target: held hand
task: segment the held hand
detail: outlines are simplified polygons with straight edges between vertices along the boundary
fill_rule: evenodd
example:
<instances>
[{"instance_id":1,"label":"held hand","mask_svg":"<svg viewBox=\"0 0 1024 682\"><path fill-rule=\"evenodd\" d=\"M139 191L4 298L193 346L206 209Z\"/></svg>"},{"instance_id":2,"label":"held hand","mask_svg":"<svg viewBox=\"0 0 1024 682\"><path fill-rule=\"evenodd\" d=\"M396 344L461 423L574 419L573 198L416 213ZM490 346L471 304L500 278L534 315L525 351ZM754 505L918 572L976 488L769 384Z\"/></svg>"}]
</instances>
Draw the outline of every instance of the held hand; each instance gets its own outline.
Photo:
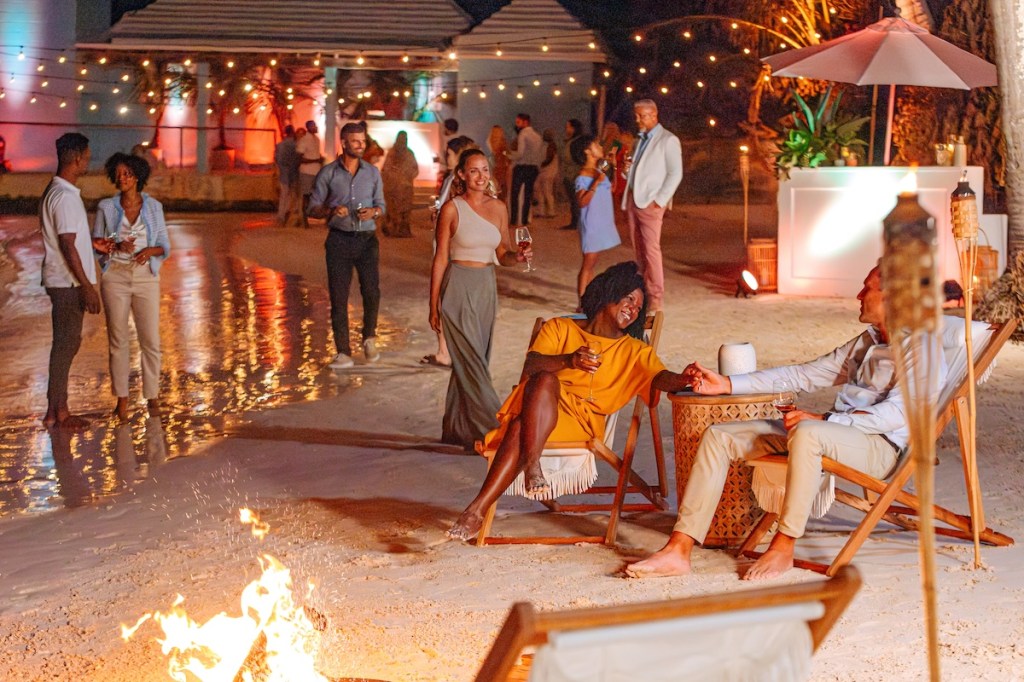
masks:
<instances>
[{"instance_id":1,"label":"held hand","mask_svg":"<svg viewBox=\"0 0 1024 682\"><path fill-rule=\"evenodd\" d=\"M601 366L601 361L600 357L596 357L587 346L581 346L570 356L571 360L571 368L593 373Z\"/></svg>"},{"instance_id":2,"label":"held hand","mask_svg":"<svg viewBox=\"0 0 1024 682\"><path fill-rule=\"evenodd\" d=\"M343 205L340 205L335 207L333 211L333 215L340 218L344 218L350 214L348 207Z\"/></svg>"},{"instance_id":3,"label":"held hand","mask_svg":"<svg viewBox=\"0 0 1024 682\"><path fill-rule=\"evenodd\" d=\"M92 284L86 283L79 287L80 291L81 303L84 309L91 314L98 314L100 311L100 300L99 295L96 289Z\"/></svg>"},{"instance_id":4,"label":"held hand","mask_svg":"<svg viewBox=\"0 0 1024 682\"><path fill-rule=\"evenodd\" d=\"M783 415L784 427L787 431L795 427L800 421L807 420L824 420L824 414L810 412L798 409L795 409L788 412Z\"/></svg>"},{"instance_id":5,"label":"held hand","mask_svg":"<svg viewBox=\"0 0 1024 682\"><path fill-rule=\"evenodd\" d=\"M516 262L525 262L531 259L533 255L532 244L531 244L524 247L520 247L516 253Z\"/></svg>"},{"instance_id":6,"label":"held hand","mask_svg":"<svg viewBox=\"0 0 1024 682\"><path fill-rule=\"evenodd\" d=\"M728 378L702 366L697 361L684 368L683 376L692 387L693 392L704 395L719 395L728 394L732 388Z\"/></svg>"},{"instance_id":7,"label":"held hand","mask_svg":"<svg viewBox=\"0 0 1024 682\"><path fill-rule=\"evenodd\" d=\"M372 219L376 217L376 209L373 207L366 207L368 208L363 208L357 211L357 217L361 220L367 220Z\"/></svg>"},{"instance_id":8,"label":"held hand","mask_svg":"<svg viewBox=\"0 0 1024 682\"><path fill-rule=\"evenodd\" d=\"M107 254L108 255L114 251L116 247L116 243L114 240L104 237L97 238L92 238L92 245L94 250L100 253Z\"/></svg>"}]
</instances>

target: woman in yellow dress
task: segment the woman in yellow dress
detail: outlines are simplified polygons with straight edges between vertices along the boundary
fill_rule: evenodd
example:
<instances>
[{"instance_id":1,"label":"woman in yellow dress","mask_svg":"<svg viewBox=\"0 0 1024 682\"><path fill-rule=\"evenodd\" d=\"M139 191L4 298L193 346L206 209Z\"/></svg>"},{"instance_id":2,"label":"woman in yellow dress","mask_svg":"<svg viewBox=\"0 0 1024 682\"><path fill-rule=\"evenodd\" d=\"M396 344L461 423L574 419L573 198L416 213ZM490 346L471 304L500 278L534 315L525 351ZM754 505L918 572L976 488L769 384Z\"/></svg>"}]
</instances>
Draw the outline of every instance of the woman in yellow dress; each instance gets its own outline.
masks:
<instances>
[{"instance_id":1,"label":"woman in yellow dress","mask_svg":"<svg viewBox=\"0 0 1024 682\"><path fill-rule=\"evenodd\" d=\"M499 427L487 435L485 443L498 445L493 464L487 474L480 491L448 532L451 538L467 540L476 536L488 509L522 472L526 494L535 497L550 496L551 488L541 468L541 454L546 441L571 441L602 437L607 416L616 412L637 396L649 402L655 391L680 391L686 386L682 375L668 371L650 346L640 340L647 311L643 280L634 261L614 265L593 279L581 299L586 320L554 318L545 323L531 347L524 365L523 379L498 411Z\"/></svg>"}]
</instances>

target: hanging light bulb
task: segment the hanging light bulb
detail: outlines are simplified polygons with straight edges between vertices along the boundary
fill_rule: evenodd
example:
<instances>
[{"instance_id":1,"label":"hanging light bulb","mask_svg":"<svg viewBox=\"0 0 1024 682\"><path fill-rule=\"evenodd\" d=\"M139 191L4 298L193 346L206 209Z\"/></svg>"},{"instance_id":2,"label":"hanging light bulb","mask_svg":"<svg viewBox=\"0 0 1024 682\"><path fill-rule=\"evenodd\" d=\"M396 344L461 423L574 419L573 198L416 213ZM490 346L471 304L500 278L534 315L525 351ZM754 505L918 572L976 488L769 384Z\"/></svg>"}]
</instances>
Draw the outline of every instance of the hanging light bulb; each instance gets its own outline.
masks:
<instances>
[{"instance_id":1,"label":"hanging light bulb","mask_svg":"<svg viewBox=\"0 0 1024 682\"><path fill-rule=\"evenodd\" d=\"M250 83L246 83L243 88L245 92L249 92L253 90L253 85Z\"/></svg>"},{"instance_id":2,"label":"hanging light bulb","mask_svg":"<svg viewBox=\"0 0 1024 682\"><path fill-rule=\"evenodd\" d=\"M269 63L271 67L276 67L278 63L278 61L276 58L272 58Z\"/></svg>"},{"instance_id":3,"label":"hanging light bulb","mask_svg":"<svg viewBox=\"0 0 1024 682\"><path fill-rule=\"evenodd\" d=\"M590 91L590 95L593 96L597 96L598 94L598 90L594 88L593 87Z\"/></svg>"},{"instance_id":4,"label":"hanging light bulb","mask_svg":"<svg viewBox=\"0 0 1024 682\"><path fill-rule=\"evenodd\" d=\"M717 125L717 121L713 118L709 118L708 125L713 128Z\"/></svg>"},{"instance_id":5,"label":"hanging light bulb","mask_svg":"<svg viewBox=\"0 0 1024 682\"><path fill-rule=\"evenodd\" d=\"M205 114L210 115L214 113L214 112L212 107L208 107ZM150 113L155 113L156 109L152 109L151 108Z\"/></svg>"},{"instance_id":6,"label":"hanging light bulb","mask_svg":"<svg viewBox=\"0 0 1024 682\"><path fill-rule=\"evenodd\" d=\"M744 47L743 52L745 55L749 55L751 52L750 48L745 48Z\"/></svg>"},{"instance_id":7,"label":"hanging light bulb","mask_svg":"<svg viewBox=\"0 0 1024 682\"><path fill-rule=\"evenodd\" d=\"M549 51L549 47L547 43L547 39L545 38L542 40L544 41L541 46L541 51L543 52L547 52Z\"/></svg>"},{"instance_id":8,"label":"hanging light bulb","mask_svg":"<svg viewBox=\"0 0 1024 682\"><path fill-rule=\"evenodd\" d=\"M396 98L400 95L399 91L396 90L392 92L392 96Z\"/></svg>"},{"instance_id":9,"label":"hanging light bulb","mask_svg":"<svg viewBox=\"0 0 1024 682\"><path fill-rule=\"evenodd\" d=\"M144 59L141 64L142 64L143 67L148 67L150 64L151 63L149 59Z\"/></svg>"},{"instance_id":10,"label":"hanging light bulb","mask_svg":"<svg viewBox=\"0 0 1024 682\"><path fill-rule=\"evenodd\" d=\"M666 86L662 86L659 91L663 94L668 94L669 90Z\"/></svg>"},{"instance_id":11,"label":"hanging light bulb","mask_svg":"<svg viewBox=\"0 0 1024 682\"><path fill-rule=\"evenodd\" d=\"M606 70L604 72L603 70L603 75L605 78L609 78L611 75L610 71Z\"/></svg>"},{"instance_id":12,"label":"hanging light bulb","mask_svg":"<svg viewBox=\"0 0 1024 682\"><path fill-rule=\"evenodd\" d=\"M121 106L119 109L119 114L123 115L127 113L129 111L129 107L127 106Z\"/></svg>"},{"instance_id":13,"label":"hanging light bulb","mask_svg":"<svg viewBox=\"0 0 1024 682\"><path fill-rule=\"evenodd\" d=\"M641 74L645 74L647 73L647 69L645 67L641 66L640 68L639 66L638 72Z\"/></svg>"},{"instance_id":14,"label":"hanging light bulb","mask_svg":"<svg viewBox=\"0 0 1024 682\"><path fill-rule=\"evenodd\" d=\"M499 57L503 56L503 51L501 48L500 44L498 44L495 53L496 56Z\"/></svg>"},{"instance_id":15,"label":"hanging light bulb","mask_svg":"<svg viewBox=\"0 0 1024 682\"><path fill-rule=\"evenodd\" d=\"M34 96L30 98L30 103L33 104L37 102L37 97Z\"/></svg>"},{"instance_id":16,"label":"hanging light bulb","mask_svg":"<svg viewBox=\"0 0 1024 682\"><path fill-rule=\"evenodd\" d=\"M232 60L229 60L226 65L229 69L230 69L234 68L235 64L236 63Z\"/></svg>"},{"instance_id":17,"label":"hanging light bulb","mask_svg":"<svg viewBox=\"0 0 1024 682\"><path fill-rule=\"evenodd\" d=\"M36 68L37 72L41 72L44 71L45 67L41 62Z\"/></svg>"},{"instance_id":18,"label":"hanging light bulb","mask_svg":"<svg viewBox=\"0 0 1024 682\"><path fill-rule=\"evenodd\" d=\"M191 66L192 62L193 61L189 58L186 58L183 63L185 67Z\"/></svg>"},{"instance_id":19,"label":"hanging light bulb","mask_svg":"<svg viewBox=\"0 0 1024 682\"><path fill-rule=\"evenodd\" d=\"M520 100L524 99L524 93L522 88L520 87L517 91L516 97L519 101Z\"/></svg>"},{"instance_id":20,"label":"hanging light bulb","mask_svg":"<svg viewBox=\"0 0 1024 682\"><path fill-rule=\"evenodd\" d=\"M107 57L103 56L98 59L98 63L102 65L106 64L108 60L107 61ZM21 58L23 57L18 57Z\"/></svg>"},{"instance_id":21,"label":"hanging light bulb","mask_svg":"<svg viewBox=\"0 0 1024 682\"><path fill-rule=\"evenodd\" d=\"M45 88L48 87L49 83L48 79L41 82L41 87Z\"/></svg>"},{"instance_id":22,"label":"hanging light bulb","mask_svg":"<svg viewBox=\"0 0 1024 682\"><path fill-rule=\"evenodd\" d=\"M561 88L556 87L553 92L554 96L559 97L557 96L561 96L562 92Z\"/></svg>"},{"instance_id":23,"label":"hanging light bulb","mask_svg":"<svg viewBox=\"0 0 1024 682\"><path fill-rule=\"evenodd\" d=\"M25 60L25 56L24 49L25 48L21 47L18 54L17 58L20 62L21 61Z\"/></svg>"},{"instance_id":24,"label":"hanging light bulb","mask_svg":"<svg viewBox=\"0 0 1024 682\"><path fill-rule=\"evenodd\" d=\"M222 97L225 96L226 92L224 89L220 89L218 92L218 96Z\"/></svg>"},{"instance_id":25,"label":"hanging light bulb","mask_svg":"<svg viewBox=\"0 0 1024 682\"><path fill-rule=\"evenodd\" d=\"M596 48L597 47L595 42L592 41L588 43L588 48L592 50L595 50Z\"/></svg>"},{"instance_id":26,"label":"hanging light bulb","mask_svg":"<svg viewBox=\"0 0 1024 682\"><path fill-rule=\"evenodd\" d=\"M709 61L713 63L717 61L717 57L716 56L712 54L713 55L709 55Z\"/></svg>"},{"instance_id":27,"label":"hanging light bulb","mask_svg":"<svg viewBox=\"0 0 1024 682\"><path fill-rule=\"evenodd\" d=\"M361 52L357 57L356 62L359 66L365 64L365 59L362 54Z\"/></svg>"},{"instance_id":28,"label":"hanging light bulb","mask_svg":"<svg viewBox=\"0 0 1024 682\"><path fill-rule=\"evenodd\" d=\"M95 111L98 109L98 105L96 103L92 103L91 105L90 103L89 110L91 111Z\"/></svg>"},{"instance_id":29,"label":"hanging light bulb","mask_svg":"<svg viewBox=\"0 0 1024 682\"><path fill-rule=\"evenodd\" d=\"M59 108L66 108L67 104L67 103L65 100L61 100L60 105L59 103Z\"/></svg>"},{"instance_id":30,"label":"hanging light bulb","mask_svg":"<svg viewBox=\"0 0 1024 682\"><path fill-rule=\"evenodd\" d=\"M402 62L407 64L410 60L410 56L407 54L403 54L401 58Z\"/></svg>"},{"instance_id":31,"label":"hanging light bulb","mask_svg":"<svg viewBox=\"0 0 1024 682\"><path fill-rule=\"evenodd\" d=\"M673 63L673 67L675 68L679 68L681 67L681 63L678 61L674 61Z\"/></svg>"},{"instance_id":32,"label":"hanging light bulb","mask_svg":"<svg viewBox=\"0 0 1024 682\"><path fill-rule=\"evenodd\" d=\"M149 111L148 109L149 114L155 114L157 110L155 107L150 107ZM208 109L207 113L211 113L212 110L210 110Z\"/></svg>"},{"instance_id":33,"label":"hanging light bulb","mask_svg":"<svg viewBox=\"0 0 1024 682\"><path fill-rule=\"evenodd\" d=\"M641 42L643 38L642 37L639 33L633 36L635 42Z\"/></svg>"},{"instance_id":34,"label":"hanging light bulb","mask_svg":"<svg viewBox=\"0 0 1024 682\"><path fill-rule=\"evenodd\" d=\"M482 99L486 99L487 95L486 92L482 86L479 92L479 98Z\"/></svg>"},{"instance_id":35,"label":"hanging light bulb","mask_svg":"<svg viewBox=\"0 0 1024 682\"><path fill-rule=\"evenodd\" d=\"M79 84L76 89L77 89L78 92L80 92L84 91L85 87L84 84Z\"/></svg>"},{"instance_id":36,"label":"hanging light bulb","mask_svg":"<svg viewBox=\"0 0 1024 682\"><path fill-rule=\"evenodd\" d=\"M462 91L463 94L465 94L469 92L469 88L466 86L464 86L461 91Z\"/></svg>"},{"instance_id":37,"label":"hanging light bulb","mask_svg":"<svg viewBox=\"0 0 1024 682\"><path fill-rule=\"evenodd\" d=\"M736 88L738 84L737 83L736 81L730 81L729 84L731 88Z\"/></svg>"},{"instance_id":38,"label":"hanging light bulb","mask_svg":"<svg viewBox=\"0 0 1024 682\"><path fill-rule=\"evenodd\" d=\"M574 76L570 76L569 75L568 80L570 83L574 83L576 82L576 78Z\"/></svg>"},{"instance_id":39,"label":"hanging light bulb","mask_svg":"<svg viewBox=\"0 0 1024 682\"><path fill-rule=\"evenodd\" d=\"M232 111L234 114L238 114L240 112L240 108L236 106L236 107L233 108Z\"/></svg>"},{"instance_id":40,"label":"hanging light bulb","mask_svg":"<svg viewBox=\"0 0 1024 682\"><path fill-rule=\"evenodd\" d=\"M86 68L82 68L81 70L80 68L79 74L83 76L87 75L88 71L88 69Z\"/></svg>"},{"instance_id":41,"label":"hanging light bulb","mask_svg":"<svg viewBox=\"0 0 1024 682\"><path fill-rule=\"evenodd\" d=\"M319 67L321 63L321 59L319 54L317 54L313 61L313 65L316 67Z\"/></svg>"},{"instance_id":42,"label":"hanging light bulb","mask_svg":"<svg viewBox=\"0 0 1024 682\"><path fill-rule=\"evenodd\" d=\"M497 86L498 90L503 91L506 89L506 84L502 81L500 81Z\"/></svg>"},{"instance_id":43,"label":"hanging light bulb","mask_svg":"<svg viewBox=\"0 0 1024 682\"><path fill-rule=\"evenodd\" d=\"M411 92L408 90L404 90L402 94L403 94L403 96L407 98L411 96Z\"/></svg>"},{"instance_id":44,"label":"hanging light bulb","mask_svg":"<svg viewBox=\"0 0 1024 682\"><path fill-rule=\"evenodd\" d=\"M532 82L535 87L539 87L541 85L541 81L536 79Z\"/></svg>"},{"instance_id":45,"label":"hanging light bulb","mask_svg":"<svg viewBox=\"0 0 1024 682\"><path fill-rule=\"evenodd\" d=\"M207 81L204 86L207 89L212 89L213 85L214 84L210 81Z\"/></svg>"},{"instance_id":46,"label":"hanging light bulb","mask_svg":"<svg viewBox=\"0 0 1024 682\"><path fill-rule=\"evenodd\" d=\"M120 88L119 87L116 87L112 88L112 93L115 94L119 94L120 90Z\"/></svg>"},{"instance_id":47,"label":"hanging light bulb","mask_svg":"<svg viewBox=\"0 0 1024 682\"><path fill-rule=\"evenodd\" d=\"M703 88L705 85L703 81L697 81L696 84L698 88Z\"/></svg>"},{"instance_id":48,"label":"hanging light bulb","mask_svg":"<svg viewBox=\"0 0 1024 682\"><path fill-rule=\"evenodd\" d=\"M453 60L457 59L457 53L453 50L447 54L449 60Z\"/></svg>"},{"instance_id":49,"label":"hanging light bulb","mask_svg":"<svg viewBox=\"0 0 1024 682\"><path fill-rule=\"evenodd\" d=\"M682 36L686 39L690 39L692 38L692 34L689 30L682 32Z\"/></svg>"},{"instance_id":50,"label":"hanging light bulb","mask_svg":"<svg viewBox=\"0 0 1024 682\"><path fill-rule=\"evenodd\" d=\"M67 60L67 58L63 53L58 57L58 61L60 64L64 64Z\"/></svg>"},{"instance_id":51,"label":"hanging light bulb","mask_svg":"<svg viewBox=\"0 0 1024 682\"><path fill-rule=\"evenodd\" d=\"M632 86L626 86L625 91L628 93L632 93L634 90Z\"/></svg>"}]
</instances>

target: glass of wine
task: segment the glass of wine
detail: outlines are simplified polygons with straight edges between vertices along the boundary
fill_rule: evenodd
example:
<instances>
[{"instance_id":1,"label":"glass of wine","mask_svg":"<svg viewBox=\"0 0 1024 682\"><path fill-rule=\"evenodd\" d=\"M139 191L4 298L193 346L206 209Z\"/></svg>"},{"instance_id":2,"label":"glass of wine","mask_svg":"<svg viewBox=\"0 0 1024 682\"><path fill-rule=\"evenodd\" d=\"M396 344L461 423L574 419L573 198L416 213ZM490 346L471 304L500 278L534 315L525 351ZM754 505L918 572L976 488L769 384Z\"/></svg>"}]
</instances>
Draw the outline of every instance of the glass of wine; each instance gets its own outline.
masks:
<instances>
[{"instance_id":1,"label":"glass of wine","mask_svg":"<svg viewBox=\"0 0 1024 682\"><path fill-rule=\"evenodd\" d=\"M599 348L595 346L593 347L586 347L584 350L590 360L594 362L599 362L602 356ZM597 370L595 369L590 372L588 397L585 400L592 403L596 401L593 394L593 380Z\"/></svg>"},{"instance_id":2,"label":"glass of wine","mask_svg":"<svg viewBox=\"0 0 1024 682\"><path fill-rule=\"evenodd\" d=\"M788 380L778 379L773 382L773 395L772 404L783 415L795 409L796 392L791 384Z\"/></svg>"},{"instance_id":3,"label":"glass of wine","mask_svg":"<svg viewBox=\"0 0 1024 682\"><path fill-rule=\"evenodd\" d=\"M515 231L515 239L517 246L521 249L527 248L533 242L532 237L527 227L518 227ZM528 257L526 263L526 268L522 271L527 272L531 272L536 270L532 264L532 257Z\"/></svg>"}]
</instances>

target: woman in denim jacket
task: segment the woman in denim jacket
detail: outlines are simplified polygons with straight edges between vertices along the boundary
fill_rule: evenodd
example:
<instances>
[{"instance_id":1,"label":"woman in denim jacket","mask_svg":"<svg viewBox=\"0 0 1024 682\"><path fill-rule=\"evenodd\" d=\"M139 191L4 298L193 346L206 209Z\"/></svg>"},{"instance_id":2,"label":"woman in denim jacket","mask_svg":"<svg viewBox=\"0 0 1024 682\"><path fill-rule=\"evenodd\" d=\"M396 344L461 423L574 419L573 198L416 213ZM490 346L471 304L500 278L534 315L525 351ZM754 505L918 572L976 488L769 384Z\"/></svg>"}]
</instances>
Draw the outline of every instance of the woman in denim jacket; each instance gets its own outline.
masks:
<instances>
[{"instance_id":1,"label":"woman in denim jacket","mask_svg":"<svg viewBox=\"0 0 1024 682\"><path fill-rule=\"evenodd\" d=\"M171 250L162 207L158 201L142 191L150 174L150 167L144 159L117 152L105 162L106 174L120 191L112 197L100 201L92 235L112 241L111 254L99 254L103 275L101 291L107 322L112 389L116 399L115 416L127 419L130 363L130 343L129 312L133 318L141 351L144 395L150 416L160 414L159 388L161 364L159 315L160 301L159 269Z\"/></svg>"}]
</instances>

